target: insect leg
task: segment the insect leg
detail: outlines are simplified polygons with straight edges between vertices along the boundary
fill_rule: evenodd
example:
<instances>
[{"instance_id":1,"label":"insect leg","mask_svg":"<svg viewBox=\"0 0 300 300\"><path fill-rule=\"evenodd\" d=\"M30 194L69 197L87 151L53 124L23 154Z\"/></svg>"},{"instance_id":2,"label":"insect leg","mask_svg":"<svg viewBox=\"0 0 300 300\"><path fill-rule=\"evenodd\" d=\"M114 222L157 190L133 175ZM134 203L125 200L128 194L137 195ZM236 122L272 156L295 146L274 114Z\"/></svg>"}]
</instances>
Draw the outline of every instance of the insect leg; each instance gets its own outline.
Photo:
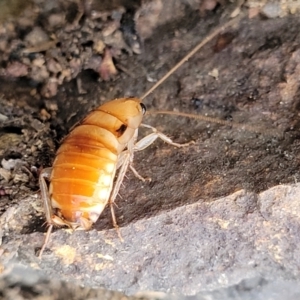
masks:
<instances>
[{"instance_id":1,"label":"insect leg","mask_svg":"<svg viewBox=\"0 0 300 300\"><path fill-rule=\"evenodd\" d=\"M158 138L162 139L162 140L171 145L178 147L183 147L188 146L194 143L194 141L188 142L190 143L181 144L173 142L170 138L163 134L159 132L153 127L145 124L141 124L141 126L151 129L153 132L140 140L135 144L137 133L134 136L129 142L127 146L127 150L123 151L120 155L118 160L117 167L119 170L118 174L113 190L112 190L109 202L110 203L113 225L117 229L120 239L123 240L118 229L119 228L117 224L115 215L114 210L114 201L117 196L125 175L129 166L133 172L135 176L143 181L147 180L141 176L135 169L131 164L133 160L134 151L141 151L149 146Z\"/></svg>"},{"instance_id":2,"label":"insect leg","mask_svg":"<svg viewBox=\"0 0 300 300\"><path fill-rule=\"evenodd\" d=\"M158 138L162 139L165 142L176 147L185 147L195 143L194 141L191 141L187 143L181 144L173 142L171 139L164 134L160 132L157 131L157 129L149 125L143 124L140 125L143 126L143 127L151 129L153 132L140 140L136 143L134 149L135 151L139 151L143 150L149 146Z\"/></svg>"},{"instance_id":3,"label":"insect leg","mask_svg":"<svg viewBox=\"0 0 300 300\"><path fill-rule=\"evenodd\" d=\"M130 163L132 154L131 153L129 150L127 150L122 153L122 157L123 161L121 166L119 166L120 168L118 173L117 178L115 182L114 187L111 194L110 199L110 203L113 203L117 195L120 188L125 175L128 167Z\"/></svg>"},{"instance_id":4,"label":"insect leg","mask_svg":"<svg viewBox=\"0 0 300 300\"><path fill-rule=\"evenodd\" d=\"M124 150L120 155L118 159L117 168L118 170L124 163L124 162L127 158L129 151L130 150ZM142 177L138 172L133 166L132 163L132 159L131 162L129 165L130 168L134 174L137 178L144 182L148 180L149 181L151 181L151 178L147 177L147 178Z\"/></svg>"},{"instance_id":5,"label":"insect leg","mask_svg":"<svg viewBox=\"0 0 300 300\"><path fill-rule=\"evenodd\" d=\"M51 175L52 169L53 168L46 168L42 170L40 175L39 178L39 184L41 192L41 196L43 201L44 208L46 216L46 221L47 219L48 224L52 224L52 214L53 214L52 210L51 201L49 193L47 184L45 180L45 178L49 179Z\"/></svg>"},{"instance_id":6,"label":"insect leg","mask_svg":"<svg viewBox=\"0 0 300 300\"><path fill-rule=\"evenodd\" d=\"M147 178L142 177L138 172L133 166L131 163L130 166L129 166L131 170L135 176L136 177L140 180L144 182L147 181L151 182L151 178L149 177L145 177Z\"/></svg>"},{"instance_id":7,"label":"insect leg","mask_svg":"<svg viewBox=\"0 0 300 300\"><path fill-rule=\"evenodd\" d=\"M49 224L49 227L46 234L45 240L41 248L39 255L39 259L41 259L41 257L48 243L53 226L52 217L52 210L51 201L49 193L47 184L46 183L45 178L49 179L51 175L52 169L53 168L45 168L47 169L43 169L39 177L39 187L40 185L41 194L44 206L44 209L46 216L47 223Z\"/></svg>"},{"instance_id":8,"label":"insect leg","mask_svg":"<svg viewBox=\"0 0 300 300\"><path fill-rule=\"evenodd\" d=\"M119 168L119 170L116 181L115 182L114 187L111 193L109 201L111 212L113 225L116 230L121 241L123 241L123 239L120 232L119 227L117 223L115 214L114 209L114 203L117 196L122 183L128 167L129 166L132 154L129 150L126 150L121 153L121 161L118 162L117 168Z\"/></svg>"},{"instance_id":9,"label":"insect leg","mask_svg":"<svg viewBox=\"0 0 300 300\"><path fill-rule=\"evenodd\" d=\"M51 233L53 228L53 224L49 225L49 227L47 231L45 239L40 251L39 254L38 258L41 259L43 253L49 241Z\"/></svg>"},{"instance_id":10,"label":"insect leg","mask_svg":"<svg viewBox=\"0 0 300 300\"><path fill-rule=\"evenodd\" d=\"M120 188L125 175L130 162L130 158L131 154L127 149L124 154L124 159L123 163L120 167L117 177L116 181L115 182L114 187L111 194L110 198L110 202L113 203L117 195Z\"/></svg>"},{"instance_id":11,"label":"insect leg","mask_svg":"<svg viewBox=\"0 0 300 300\"><path fill-rule=\"evenodd\" d=\"M109 201L111 210L113 225L117 231L119 237L122 242L124 240L123 239L120 233L119 228L117 224L115 215L114 210L114 203L124 178L127 170L131 163L133 159L134 147L136 140L138 132L138 130L136 130L136 131L131 139L128 143L127 146L127 150L123 151L119 156L117 165L117 169L119 169L116 181L115 182L114 187L111 193Z\"/></svg>"},{"instance_id":12,"label":"insect leg","mask_svg":"<svg viewBox=\"0 0 300 300\"><path fill-rule=\"evenodd\" d=\"M158 137L167 143L176 147L185 147L195 143L194 141L189 142L187 143L181 144L173 142L171 139L162 133L158 132L157 129L149 125L143 124L140 125L142 126L150 129L154 132L139 140L134 146L134 151L139 151L143 150L152 144ZM137 178L145 182L147 180L151 181L151 178L147 177L147 178L142 177L132 165L132 160L129 166L132 171Z\"/></svg>"}]
</instances>

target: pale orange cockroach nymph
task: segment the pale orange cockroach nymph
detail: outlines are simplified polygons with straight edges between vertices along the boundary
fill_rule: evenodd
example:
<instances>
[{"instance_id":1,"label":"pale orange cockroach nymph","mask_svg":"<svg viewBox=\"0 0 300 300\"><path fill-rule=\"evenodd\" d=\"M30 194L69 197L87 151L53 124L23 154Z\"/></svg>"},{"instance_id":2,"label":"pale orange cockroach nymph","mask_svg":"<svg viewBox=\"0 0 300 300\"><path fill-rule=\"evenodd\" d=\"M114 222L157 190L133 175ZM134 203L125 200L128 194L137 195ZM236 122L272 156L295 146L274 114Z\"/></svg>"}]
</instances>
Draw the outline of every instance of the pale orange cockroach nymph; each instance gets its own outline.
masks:
<instances>
[{"instance_id":1,"label":"pale orange cockroach nymph","mask_svg":"<svg viewBox=\"0 0 300 300\"><path fill-rule=\"evenodd\" d=\"M52 168L46 168L40 173L39 181L47 222L49 226L44 244L40 252L40 258L48 240L53 226L67 226L75 230L88 230L98 219L106 205L110 203L114 228L117 227L113 204L121 185L128 167L132 170L137 177L144 180L131 165L135 151L143 150L159 138L171 145L178 147L184 147L192 143L180 144L175 143L169 138L152 127L141 123L146 110L142 100L176 70L207 42L217 35L220 31L236 22L238 18L228 22L223 26L217 29L199 44L145 94L140 98L121 98L110 101L100 106L88 114L69 134L58 149ZM138 130L140 126L147 127L153 132L137 142ZM45 178L50 181L49 190Z\"/></svg>"},{"instance_id":2,"label":"pale orange cockroach nymph","mask_svg":"<svg viewBox=\"0 0 300 300\"><path fill-rule=\"evenodd\" d=\"M102 105L93 111L76 127L71 131L57 151L52 168L47 168L42 171L39 180L47 221L50 226L47 235L48 239L53 226L67 226L75 230L88 230L96 222L107 203L111 203L113 225L117 227L112 204L116 197L128 167L132 169L136 176L144 180L138 173L131 164L134 152L143 150L159 138L172 145L180 147L190 144L177 144L163 134L158 132L150 126L141 124L143 116L147 110L139 98L122 98L113 100ZM153 132L137 142L138 129L141 125L153 130ZM49 179L50 185L48 190L45 178ZM118 169L118 174L114 185L115 174Z\"/></svg>"},{"instance_id":3,"label":"pale orange cockroach nymph","mask_svg":"<svg viewBox=\"0 0 300 300\"><path fill-rule=\"evenodd\" d=\"M134 146L137 134L137 129L140 125L145 110L144 106L139 99L133 98L123 98L109 102L99 107L90 113L86 118L82 120L81 124L73 129L59 148L56 154L52 169L45 169L40 178L40 183L45 205L46 215L48 223L56 225L66 225L74 229L89 229L98 218L107 203L113 187L113 182L117 167L117 162L122 151L127 147L129 152L133 151ZM48 177L50 181L49 193L45 184L44 177ZM53 215L52 209L56 209L56 214Z\"/></svg>"}]
</instances>

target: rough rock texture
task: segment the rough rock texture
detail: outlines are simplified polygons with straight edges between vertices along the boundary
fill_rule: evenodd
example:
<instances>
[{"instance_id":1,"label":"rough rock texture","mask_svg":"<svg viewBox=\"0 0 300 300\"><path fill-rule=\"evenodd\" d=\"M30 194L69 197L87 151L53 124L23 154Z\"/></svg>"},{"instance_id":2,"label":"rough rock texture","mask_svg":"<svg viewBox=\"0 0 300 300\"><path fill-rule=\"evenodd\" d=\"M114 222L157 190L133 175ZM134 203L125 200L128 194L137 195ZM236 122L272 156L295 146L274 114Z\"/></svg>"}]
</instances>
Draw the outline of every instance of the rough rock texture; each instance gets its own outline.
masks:
<instances>
[{"instance_id":1,"label":"rough rock texture","mask_svg":"<svg viewBox=\"0 0 300 300\"><path fill-rule=\"evenodd\" d=\"M122 228L123 244L118 238L114 230L103 232L93 231L69 233L65 230L58 230L52 236L48 248L41 261L35 256L35 251L41 244L44 236L40 233L31 234L26 237L19 235L19 243L7 236L2 246L2 264L6 267L14 262L18 262L44 272L51 278L60 278L67 281L80 283L87 287L103 287L114 290L121 290L129 295L145 290L152 290L185 295L215 295L213 299L218 299L218 295L223 295L235 290L236 295L251 291L250 295L260 297L267 294L271 289L273 294L292 296L300 293L300 289L288 290L292 282L299 284L299 238L300 184L291 186L277 186L258 195L241 191L210 203L199 202L172 210L151 218L137 221Z\"/></svg>"}]
</instances>

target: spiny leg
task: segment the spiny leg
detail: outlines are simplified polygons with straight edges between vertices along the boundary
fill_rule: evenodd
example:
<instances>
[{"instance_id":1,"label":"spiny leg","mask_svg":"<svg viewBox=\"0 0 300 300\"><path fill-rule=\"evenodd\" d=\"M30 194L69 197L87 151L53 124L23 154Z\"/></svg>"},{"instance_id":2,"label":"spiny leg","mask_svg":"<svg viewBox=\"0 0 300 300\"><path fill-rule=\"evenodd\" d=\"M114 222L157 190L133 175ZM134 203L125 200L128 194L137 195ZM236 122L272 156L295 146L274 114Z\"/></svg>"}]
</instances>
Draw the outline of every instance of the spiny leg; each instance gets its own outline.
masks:
<instances>
[{"instance_id":1,"label":"spiny leg","mask_svg":"<svg viewBox=\"0 0 300 300\"><path fill-rule=\"evenodd\" d=\"M162 139L165 142L176 147L185 147L195 143L194 141L189 142L187 143L181 144L173 142L169 137L162 133L157 131L157 129L149 125L143 124L140 125L142 126L151 129L153 132L140 140L134 145L134 151L139 151L143 150L151 145L158 138ZM130 168L133 172L136 177L141 180L144 181L148 180L151 181L151 178L146 178L142 177L134 167L130 164Z\"/></svg>"},{"instance_id":2,"label":"spiny leg","mask_svg":"<svg viewBox=\"0 0 300 300\"><path fill-rule=\"evenodd\" d=\"M119 169L124 163L126 159L128 159L127 157L129 154L130 153L129 150L125 150L120 154L117 165L117 169ZM133 167L132 162L132 158L131 161L129 165L129 167L137 178L144 182L148 180L149 181L151 181L151 178L145 178L140 175L137 170Z\"/></svg>"},{"instance_id":3,"label":"spiny leg","mask_svg":"<svg viewBox=\"0 0 300 300\"><path fill-rule=\"evenodd\" d=\"M143 124L140 125L143 127L148 128L152 130L153 132L140 140L135 144L134 151L139 151L143 150L149 146L158 138L171 145L180 148L180 147L184 147L191 146L189 145L196 143L193 141L191 141L187 143L181 144L173 142L169 137L162 133L157 131L157 129L149 125Z\"/></svg>"},{"instance_id":4,"label":"spiny leg","mask_svg":"<svg viewBox=\"0 0 300 300\"><path fill-rule=\"evenodd\" d=\"M50 225L47 231L44 242L41 249L38 257L41 258L42 255L49 241L50 236L53 226L52 217L53 213L52 208L51 201L49 193L47 184L45 180L45 178L49 179L51 175L52 169L53 168L46 168L41 171L41 173L39 177L39 184L41 192L41 196L43 201L44 209L46 217L47 223Z\"/></svg>"},{"instance_id":5,"label":"spiny leg","mask_svg":"<svg viewBox=\"0 0 300 300\"><path fill-rule=\"evenodd\" d=\"M46 179L50 179L52 168L46 168L42 170L39 177L39 184L41 193L42 201L43 199L44 210L46 215L46 219L49 224L53 223L52 222L52 213L53 215L51 201L49 193L47 184L45 180Z\"/></svg>"},{"instance_id":6,"label":"spiny leg","mask_svg":"<svg viewBox=\"0 0 300 300\"><path fill-rule=\"evenodd\" d=\"M114 209L114 204L125 175L128 167L130 163L130 159L131 153L127 150L123 152L122 151L121 165L120 163L116 166L120 169L119 170L116 181L115 182L114 187L111 193L111 195L109 201L111 212L113 225L116 230L121 241L123 242L123 239L121 235L119 227L117 223L115 214Z\"/></svg>"},{"instance_id":7,"label":"spiny leg","mask_svg":"<svg viewBox=\"0 0 300 300\"><path fill-rule=\"evenodd\" d=\"M141 176L138 172L133 166L131 163L130 166L129 166L131 170L135 176L136 177L140 180L144 182L147 181L151 182L151 178L147 177L145 178Z\"/></svg>"},{"instance_id":8,"label":"spiny leg","mask_svg":"<svg viewBox=\"0 0 300 300\"><path fill-rule=\"evenodd\" d=\"M122 243L123 241L124 243L124 240L121 234L120 229L117 223L115 214L114 209L114 202L109 204L111 205L110 206L112 218L113 225L115 229L117 232L118 236Z\"/></svg>"},{"instance_id":9,"label":"spiny leg","mask_svg":"<svg viewBox=\"0 0 300 300\"><path fill-rule=\"evenodd\" d=\"M46 234L44 242L40 250L38 258L41 259L43 253L49 241L50 237L53 227L53 225L51 224L48 229Z\"/></svg>"},{"instance_id":10,"label":"spiny leg","mask_svg":"<svg viewBox=\"0 0 300 300\"><path fill-rule=\"evenodd\" d=\"M137 138L138 132L138 130L135 130L134 134L127 144L127 150L124 151L119 155L117 165L117 169L119 169L116 181L115 182L114 187L111 193L109 201L111 210L113 225L116 230L121 241L123 241L123 239L120 232L119 227L117 223L115 214L114 209L114 203L119 191L124 178L127 171L128 167L131 163L133 159L134 150L134 146Z\"/></svg>"}]
</instances>

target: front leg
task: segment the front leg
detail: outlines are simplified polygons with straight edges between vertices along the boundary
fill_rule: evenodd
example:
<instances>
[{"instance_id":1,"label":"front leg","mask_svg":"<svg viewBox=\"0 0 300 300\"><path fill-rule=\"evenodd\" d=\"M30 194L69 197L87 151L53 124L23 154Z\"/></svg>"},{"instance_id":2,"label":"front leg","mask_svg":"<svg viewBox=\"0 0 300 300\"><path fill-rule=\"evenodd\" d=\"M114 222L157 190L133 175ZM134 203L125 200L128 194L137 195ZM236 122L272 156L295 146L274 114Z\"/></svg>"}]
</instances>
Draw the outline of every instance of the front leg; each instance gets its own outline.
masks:
<instances>
[{"instance_id":1,"label":"front leg","mask_svg":"<svg viewBox=\"0 0 300 300\"><path fill-rule=\"evenodd\" d=\"M143 150L148 147L158 138L159 138L170 145L180 148L181 147L185 147L195 143L194 141L191 141L187 143L181 144L173 142L169 137L162 133L157 131L157 129L149 125L143 124L140 125L143 127L148 128L152 130L153 132L143 138L135 144L134 151L139 151Z\"/></svg>"},{"instance_id":2,"label":"front leg","mask_svg":"<svg viewBox=\"0 0 300 300\"><path fill-rule=\"evenodd\" d=\"M169 137L162 133L157 131L157 129L149 125L143 124L140 125L143 127L148 128L152 130L153 132L140 140L134 145L134 151L140 151L145 149L155 142L155 140L159 138L170 145L177 147L185 147L195 143L194 141L189 142L187 143L181 144L173 142ZM151 181L151 177L146 179L140 175L134 167L130 163L130 167L136 177L143 181L147 180Z\"/></svg>"}]
</instances>

